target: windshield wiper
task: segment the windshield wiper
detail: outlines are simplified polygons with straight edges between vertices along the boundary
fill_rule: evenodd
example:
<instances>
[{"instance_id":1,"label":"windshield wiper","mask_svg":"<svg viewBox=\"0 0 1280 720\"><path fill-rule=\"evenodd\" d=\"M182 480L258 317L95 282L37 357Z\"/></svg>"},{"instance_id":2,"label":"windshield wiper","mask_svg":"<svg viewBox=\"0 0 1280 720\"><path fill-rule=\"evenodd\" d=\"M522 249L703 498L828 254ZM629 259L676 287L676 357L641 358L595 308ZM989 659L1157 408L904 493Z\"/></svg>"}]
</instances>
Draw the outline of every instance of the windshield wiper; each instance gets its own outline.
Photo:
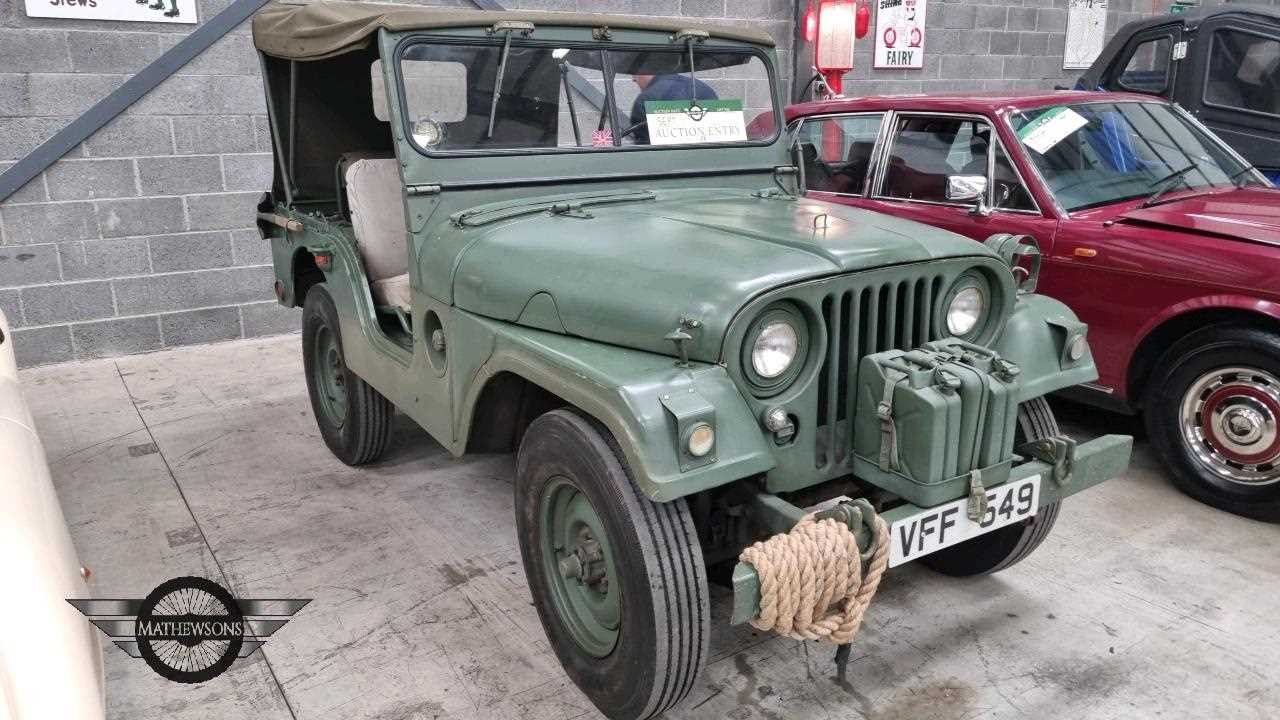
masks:
<instances>
[{"instance_id":1,"label":"windshield wiper","mask_svg":"<svg viewBox=\"0 0 1280 720\"><path fill-rule=\"evenodd\" d=\"M532 23L516 21L500 21L490 28L489 33L494 34L500 32L504 34L504 41L498 70L491 102L488 127L487 138L492 139L493 135L497 108L502 92L502 87L511 45L511 36L513 32L520 32L526 36L532 33L535 27Z\"/></svg>"},{"instance_id":2,"label":"windshield wiper","mask_svg":"<svg viewBox=\"0 0 1280 720\"><path fill-rule=\"evenodd\" d=\"M1174 187L1190 172L1197 168L1197 164L1193 163L1187 166L1153 182L1152 185L1155 189L1140 206L1145 208L1153 205L1166 193Z\"/></svg>"}]
</instances>

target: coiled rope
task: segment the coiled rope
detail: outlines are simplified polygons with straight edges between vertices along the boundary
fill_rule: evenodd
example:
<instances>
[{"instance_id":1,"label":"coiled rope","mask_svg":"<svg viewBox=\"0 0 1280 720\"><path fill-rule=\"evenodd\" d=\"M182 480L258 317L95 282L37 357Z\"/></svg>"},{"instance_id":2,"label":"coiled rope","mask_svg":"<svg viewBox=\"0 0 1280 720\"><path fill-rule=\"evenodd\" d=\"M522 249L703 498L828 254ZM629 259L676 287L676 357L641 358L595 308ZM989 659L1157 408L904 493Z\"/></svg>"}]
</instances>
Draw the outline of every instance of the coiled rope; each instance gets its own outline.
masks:
<instances>
[{"instance_id":1,"label":"coiled rope","mask_svg":"<svg viewBox=\"0 0 1280 720\"><path fill-rule=\"evenodd\" d=\"M856 635L888 563L889 531L885 521L876 515L874 529L875 543L865 576L862 569L862 557L854 534L845 523L829 518L819 520L811 513L806 515L787 533L781 533L744 549L738 559L754 566L760 582L760 613L749 622L757 628L800 640L823 640L838 645L850 643Z\"/></svg>"}]
</instances>

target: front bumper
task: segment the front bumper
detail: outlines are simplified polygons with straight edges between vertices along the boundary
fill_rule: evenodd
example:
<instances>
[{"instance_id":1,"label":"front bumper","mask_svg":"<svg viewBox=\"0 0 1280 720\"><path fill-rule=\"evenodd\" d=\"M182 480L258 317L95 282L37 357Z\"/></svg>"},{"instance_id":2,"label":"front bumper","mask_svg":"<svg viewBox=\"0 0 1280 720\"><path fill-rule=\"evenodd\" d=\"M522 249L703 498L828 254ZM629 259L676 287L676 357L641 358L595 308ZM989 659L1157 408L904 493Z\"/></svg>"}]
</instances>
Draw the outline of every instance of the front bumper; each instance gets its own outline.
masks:
<instances>
[{"instance_id":1,"label":"front bumper","mask_svg":"<svg viewBox=\"0 0 1280 720\"><path fill-rule=\"evenodd\" d=\"M1031 460L1013 467L1006 482L1020 480L1039 474L1042 478L1039 503L1043 507L1117 476L1128 466L1133 444L1132 436L1106 435L1074 447L1074 453L1064 456L1055 464L1039 460ZM738 562L732 577L734 599L731 624L745 623L759 613L760 584L754 568L748 563ZM795 524L805 512L773 496L766 496L763 501L778 520L775 531L786 532L785 523ZM911 516L925 509L911 504L903 504L880 514L890 527L896 520ZM859 548L865 552L870 542L870 533L858 532Z\"/></svg>"}]
</instances>

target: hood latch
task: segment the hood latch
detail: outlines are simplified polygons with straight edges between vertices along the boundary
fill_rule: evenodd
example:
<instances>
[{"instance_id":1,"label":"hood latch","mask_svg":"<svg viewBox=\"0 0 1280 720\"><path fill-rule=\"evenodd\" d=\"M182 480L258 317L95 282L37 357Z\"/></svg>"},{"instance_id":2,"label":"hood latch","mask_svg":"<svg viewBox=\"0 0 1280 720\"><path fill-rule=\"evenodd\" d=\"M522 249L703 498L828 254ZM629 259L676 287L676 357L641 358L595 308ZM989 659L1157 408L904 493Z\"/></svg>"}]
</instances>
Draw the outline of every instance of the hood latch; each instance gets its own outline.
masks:
<instances>
[{"instance_id":1,"label":"hood latch","mask_svg":"<svg viewBox=\"0 0 1280 720\"><path fill-rule=\"evenodd\" d=\"M702 327L701 321L687 316L682 316L676 329L666 335L664 339L671 341L675 344L679 357L678 366L683 367L689 367L687 343L694 339L690 332Z\"/></svg>"}]
</instances>

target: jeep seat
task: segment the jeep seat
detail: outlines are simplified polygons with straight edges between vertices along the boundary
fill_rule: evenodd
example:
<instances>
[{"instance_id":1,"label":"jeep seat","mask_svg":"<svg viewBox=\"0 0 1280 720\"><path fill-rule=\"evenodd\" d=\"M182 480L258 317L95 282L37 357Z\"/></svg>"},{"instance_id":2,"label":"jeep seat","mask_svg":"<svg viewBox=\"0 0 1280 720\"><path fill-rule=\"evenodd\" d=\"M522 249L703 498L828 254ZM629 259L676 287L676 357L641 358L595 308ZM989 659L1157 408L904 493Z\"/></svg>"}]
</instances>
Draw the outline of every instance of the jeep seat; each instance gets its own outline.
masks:
<instances>
[{"instance_id":1,"label":"jeep seat","mask_svg":"<svg viewBox=\"0 0 1280 720\"><path fill-rule=\"evenodd\" d=\"M407 229L404 213L401 182L396 161L392 158L362 158L350 163L344 172L348 205L358 247L363 258L375 303L384 306L396 306L410 310L411 300L408 274Z\"/></svg>"}]
</instances>

